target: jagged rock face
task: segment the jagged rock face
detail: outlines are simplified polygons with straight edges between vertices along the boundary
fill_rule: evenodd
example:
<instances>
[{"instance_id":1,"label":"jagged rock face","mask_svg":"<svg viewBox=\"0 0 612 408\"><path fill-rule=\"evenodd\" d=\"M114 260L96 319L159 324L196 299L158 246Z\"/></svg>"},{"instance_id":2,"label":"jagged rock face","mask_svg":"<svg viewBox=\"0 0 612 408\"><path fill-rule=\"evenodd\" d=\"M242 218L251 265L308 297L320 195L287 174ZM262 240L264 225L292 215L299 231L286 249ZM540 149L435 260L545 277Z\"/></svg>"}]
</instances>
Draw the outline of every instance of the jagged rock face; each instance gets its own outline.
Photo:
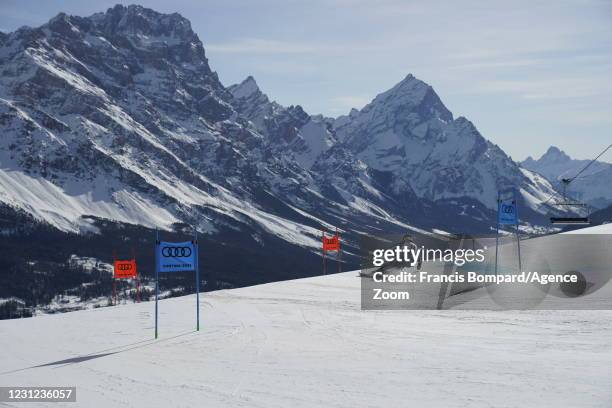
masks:
<instances>
[{"instance_id":1,"label":"jagged rock face","mask_svg":"<svg viewBox=\"0 0 612 408\"><path fill-rule=\"evenodd\" d=\"M237 114L228 102L231 97L208 66L203 46L191 29L189 21L176 14L164 15L138 6L116 7L84 19L60 14L40 28L18 30L6 39L0 52L2 56L0 91L3 127L3 163L8 167L23 170L31 177L51 181L53 186L45 184L47 190L56 186L66 191L76 184L82 193L72 212L51 217L52 222L62 228L73 228L78 222L73 216L89 211L116 216L118 220L167 224L195 215L192 206L205 203L220 187L204 177L201 170L210 170L211 178L227 181L227 177L253 170L253 164L245 161L241 150L257 148L262 138L228 119ZM97 183L100 201L107 202L112 210L89 208L91 199L87 197L90 183ZM14 203L27 205L28 198L18 197ZM46 210L32 209L44 219Z\"/></svg>"},{"instance_id":2,"label":"jagged rock face","mask_svg":"<svg viewBox=\"0 0 612 408\"><path fill-rule=\"evenodd\" d=\"M483 229L491 225L496 188L514 185L537 201L551 192L550 186L519 169L500 149L484 139L470 122L463 118L454 119L430 86L410 76L361 110L337 119L312 116L298 106L285 107L269 100L250 76L240 84L225 88L208 65L203 46L187 20L177 14L166 15L138 6L118 6L86 18L60 14L39 28L24 28L0 38L0 193L0 199L68 231L83 228L85 215L166 228L177 222L195 223L211 235L228 228L253 236L255 244L261 244L263 236L279 238L298 246L318 248L318 227L326 223L365 232L405 230L409 225L450 230L471 227ZM455 211L461 217L437 217Z\"/></svg>"},{"instance_id":3,"label":"jagged rock face","mask_svg":"<svg viewBox=\"0 0 612 408\"><path fill-rule=\"evenodd\" d=\"M266 118L273 116L275 110L283 109L280 105L270 102L267 96L259 88L254 78L249 75L242 83L229 86L228 90L234 98L233 105L241 114L244 117L251 121L259 132L265 131L266 127Z\"/></svg>"},{"instance_id":4,"label":"jagged rock face","mask_svg":"<svg viewBox=\"0 0 612 408\"><path fill-rule=\"evenodd\" d=\"M8 61L3 65L2 92L6 99L14 101L14 108L24 107L38 116L47 116L60 125L54 127L42 126L52 132L69 133L61 138L52 139L51 143L70 148L67 138L87 149L86 145L124 156L158 149L162 134L173 133L164 143L180 145L180 134L190 130L195 134L204 134L207 126L190 124L199 120L208 125L228 118L234 110L222 99L229 96L209 67L201 43L191 29L188 21L176 14L165 16L140 7L116 7L103 14L97 14L89 18L71 17L61 13L44 26L36 29L24 29L12 34L2 50Z\"/></svg>"},{"instance_id":5,"label":"jagged rock face","mask_svg":"<svg viewBox=\"0 0 612 408\"><path fill-rule=\"evenodd\" d=\"M266 141L270 154L277 155L292 154L299 164L306 169L310 169L318 157L338 142L330 129L330 125L322 116L311 116L304 111L301 106L294 106L284 107L275 102L271 102L267 96L259 88L253 77L249 76L242 83L230 86L228 90L232 93L234 100L233 104L241 115L250 121L255 130L266 137Z\"/></svg>"}]
</instances>

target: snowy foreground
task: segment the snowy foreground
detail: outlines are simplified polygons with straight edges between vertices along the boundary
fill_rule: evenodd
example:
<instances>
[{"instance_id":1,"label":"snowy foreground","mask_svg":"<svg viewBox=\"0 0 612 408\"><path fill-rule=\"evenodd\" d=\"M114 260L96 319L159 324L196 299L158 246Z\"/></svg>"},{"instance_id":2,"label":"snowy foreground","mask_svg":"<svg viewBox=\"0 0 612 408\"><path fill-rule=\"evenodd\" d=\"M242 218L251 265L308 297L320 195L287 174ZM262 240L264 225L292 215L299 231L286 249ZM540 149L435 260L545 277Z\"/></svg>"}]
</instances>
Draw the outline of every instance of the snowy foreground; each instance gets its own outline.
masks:
<instances>
[{"instance_id":1,"label":"snowy foreground","mask_svg":"<svg viewBox=\"0 0 612 408\"><path fill-rule=\"evenodd\" d=\"M0 386L77 386L77 403L55 403L50 406L117 407L383 407L612 407L612 311L542 311L512 312L461 311L360 311L359 279L355 271L341 274L201 294L202 331L194 332L195 296L160 301L160 339L153 340L154 302L0 322Z\"/></svg>"}]
</instances>

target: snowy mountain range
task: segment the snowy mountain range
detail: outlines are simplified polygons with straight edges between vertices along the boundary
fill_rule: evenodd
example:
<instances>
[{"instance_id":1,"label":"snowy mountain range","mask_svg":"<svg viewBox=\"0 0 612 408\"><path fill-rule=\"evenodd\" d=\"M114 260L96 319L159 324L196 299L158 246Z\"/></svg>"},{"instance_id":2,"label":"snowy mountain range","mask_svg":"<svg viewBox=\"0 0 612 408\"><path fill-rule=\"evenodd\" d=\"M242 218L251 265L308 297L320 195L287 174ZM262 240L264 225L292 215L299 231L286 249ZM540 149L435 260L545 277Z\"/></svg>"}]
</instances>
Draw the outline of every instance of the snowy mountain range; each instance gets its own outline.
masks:
<instances>
[{"instance_id":1,"label":"snowy mountain range","mask_svg":"<svg viewBox=\"0 0 612 408\"><path fill-rule=\"evenodd\" d=\"M271 237L315 253L319 246L320 227L337 227L353 233L395 232L419 228L453 231L488 230L493 225L496 190L515 186L521 191L522 219L533 224L545 224L550 209L540 203L556 193L550 183L537 174L519 167L497 146L485 139L471 122L462 117L454 118L432 87L410 75L362 109L336 119L307 114L300 106L282 106L268 99L251 76L239 84L225 87L208 65L204 47L187 20L178 14L162 14L140 6L118 6L85 18L61 13L39 28L25 28L0 36L0 201L11 208L19 209L61 230L74 232L97 231L91 219L103 219L171 230L176 223L195 224L199 230L214 236L224 231L239 231L251 237L252 245L263 245Z\"/></svg>"},{"instance_id":2,"label":"snowy mountain range","mask_svg":"<svg viewBox=\"0 0 612 408\"><path fill-rule=\"evenodd\" d=\"M523 167L538 173L545 177L559 190L561 189L561 179L577 177L568 188L568 194L574 199L581 199L595 209L604 208L612 204L612 164L599 161L589 164L592 160L581 160L573 159L557 147L552 146L537 160L529 157L519 164ZM581 174L577 174L588 165L589 165Z\"/></svg>"}]
</instances>

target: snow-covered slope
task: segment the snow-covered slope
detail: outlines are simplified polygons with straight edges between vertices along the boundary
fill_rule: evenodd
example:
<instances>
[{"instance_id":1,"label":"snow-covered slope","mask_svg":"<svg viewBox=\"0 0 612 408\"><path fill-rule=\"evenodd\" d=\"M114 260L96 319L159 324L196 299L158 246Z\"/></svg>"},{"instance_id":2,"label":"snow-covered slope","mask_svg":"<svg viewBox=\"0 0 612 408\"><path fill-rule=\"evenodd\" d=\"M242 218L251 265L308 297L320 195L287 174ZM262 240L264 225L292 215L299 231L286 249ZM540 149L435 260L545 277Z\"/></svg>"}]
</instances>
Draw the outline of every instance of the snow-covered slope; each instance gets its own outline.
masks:
<instances>
[{"instance_id":1,"label":"snow-covered slope","mask_svg":"<svg viewBox=\"0 0 612 408\"><path fill-rule=\"evenodd\" d=\"M107 219L130 223L135 223L149 227L166 226L179 221L177 217L155 203L142 196L137 192L122 189L120 184L99 176L93 179L93 186L89 183L78 180L72 180L61 188L52 182L44 178L32 176L17 169L6 169L0 169L0 184L3 188L0 192L0 201L26 210L31 214L52 224L62 230L79 230L86 227L86 222L80 218L85 214Z\"/></svg>"},{"instance_id":2,"label":"snow-covered slope","mask_svg":"<svg viewBox=\"0 0 612 408\"><path fill-rule=\"evenodd\" d=\"M564 234L612 234L612 223L606 223L608 224L597 225L592 227L582 228L566 232Z\"/></svg>"},{"instance_id":3,"label":"snow-covered slope","mask_svg":"<svg viewBox=\"0 0 612 408\"><path fill-rule=\"evenodd\" d=\"M434 311L361 312L358 274L356 272L201 294L201 332L194 332L195 298L190 296L160 301L160 339L153 340L153 302L0 322L0 348L3 352L0 386L33 385L77 386L77 401L64 406L87 407L156 407L205 405L216 407L370 407L375 406L478 407L608 407L612 401L609 373L612 362L610 339L611 311L536 311L504 312L452 310Z\"/></svg>"},{"instance_id":4,"label":"snow-covered slope","mask_svg":"<svg viewBox=\"0 0 612 408\"><path fill-rule=\"evenodd\" d=\"M575 199L579 199L588 203L595 208L604 208L612 203L612 164L598 161L589 165L569 187L568 191ZM520 163L523 167L533 171L539 173L551 181L556 188L561 189L560 180L564 178L572 178L578 174L583 168L589 164L590 160L581 160L573 159L564 152L552 145L543 156L536 160L530 157Z\"/></svg>"}]
</instances>

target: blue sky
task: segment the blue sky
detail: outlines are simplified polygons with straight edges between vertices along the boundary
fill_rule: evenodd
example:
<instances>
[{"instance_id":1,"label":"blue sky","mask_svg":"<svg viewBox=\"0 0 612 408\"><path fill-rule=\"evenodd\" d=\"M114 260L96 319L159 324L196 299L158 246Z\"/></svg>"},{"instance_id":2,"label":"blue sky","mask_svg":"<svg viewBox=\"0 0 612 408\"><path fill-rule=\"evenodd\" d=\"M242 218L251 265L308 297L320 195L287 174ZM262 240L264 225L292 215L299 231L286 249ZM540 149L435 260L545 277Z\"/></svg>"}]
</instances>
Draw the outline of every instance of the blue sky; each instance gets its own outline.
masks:
<instances>
[{"instance_id":1,"label":"blue sky","mask_svg":"<svg viewBox=\"0 0 612 408\"><path fill-rule=\"evenodd\" d=\"M309 112L335 116L346 113L353 107L360 108L379 93L391 87L410 73L432 85L454 116L465 116L474 122L483 135L500 146L517 161L529 155L538 157L553 143L575 158L590 158L612 142L612 2L591 0L559 1L443 1L275 0L247 1L219 0L144 0L138 3L163 12L178 12L190 19L205 47L210 64L227 86L253 74L265 93L283 105L300 104ZM0 7L0 31L11 31L22 25L38 26L60 11L78 15L87 15L106 9L119 1L54 1L2 0Z\"/></svg>"}]
</instances>

